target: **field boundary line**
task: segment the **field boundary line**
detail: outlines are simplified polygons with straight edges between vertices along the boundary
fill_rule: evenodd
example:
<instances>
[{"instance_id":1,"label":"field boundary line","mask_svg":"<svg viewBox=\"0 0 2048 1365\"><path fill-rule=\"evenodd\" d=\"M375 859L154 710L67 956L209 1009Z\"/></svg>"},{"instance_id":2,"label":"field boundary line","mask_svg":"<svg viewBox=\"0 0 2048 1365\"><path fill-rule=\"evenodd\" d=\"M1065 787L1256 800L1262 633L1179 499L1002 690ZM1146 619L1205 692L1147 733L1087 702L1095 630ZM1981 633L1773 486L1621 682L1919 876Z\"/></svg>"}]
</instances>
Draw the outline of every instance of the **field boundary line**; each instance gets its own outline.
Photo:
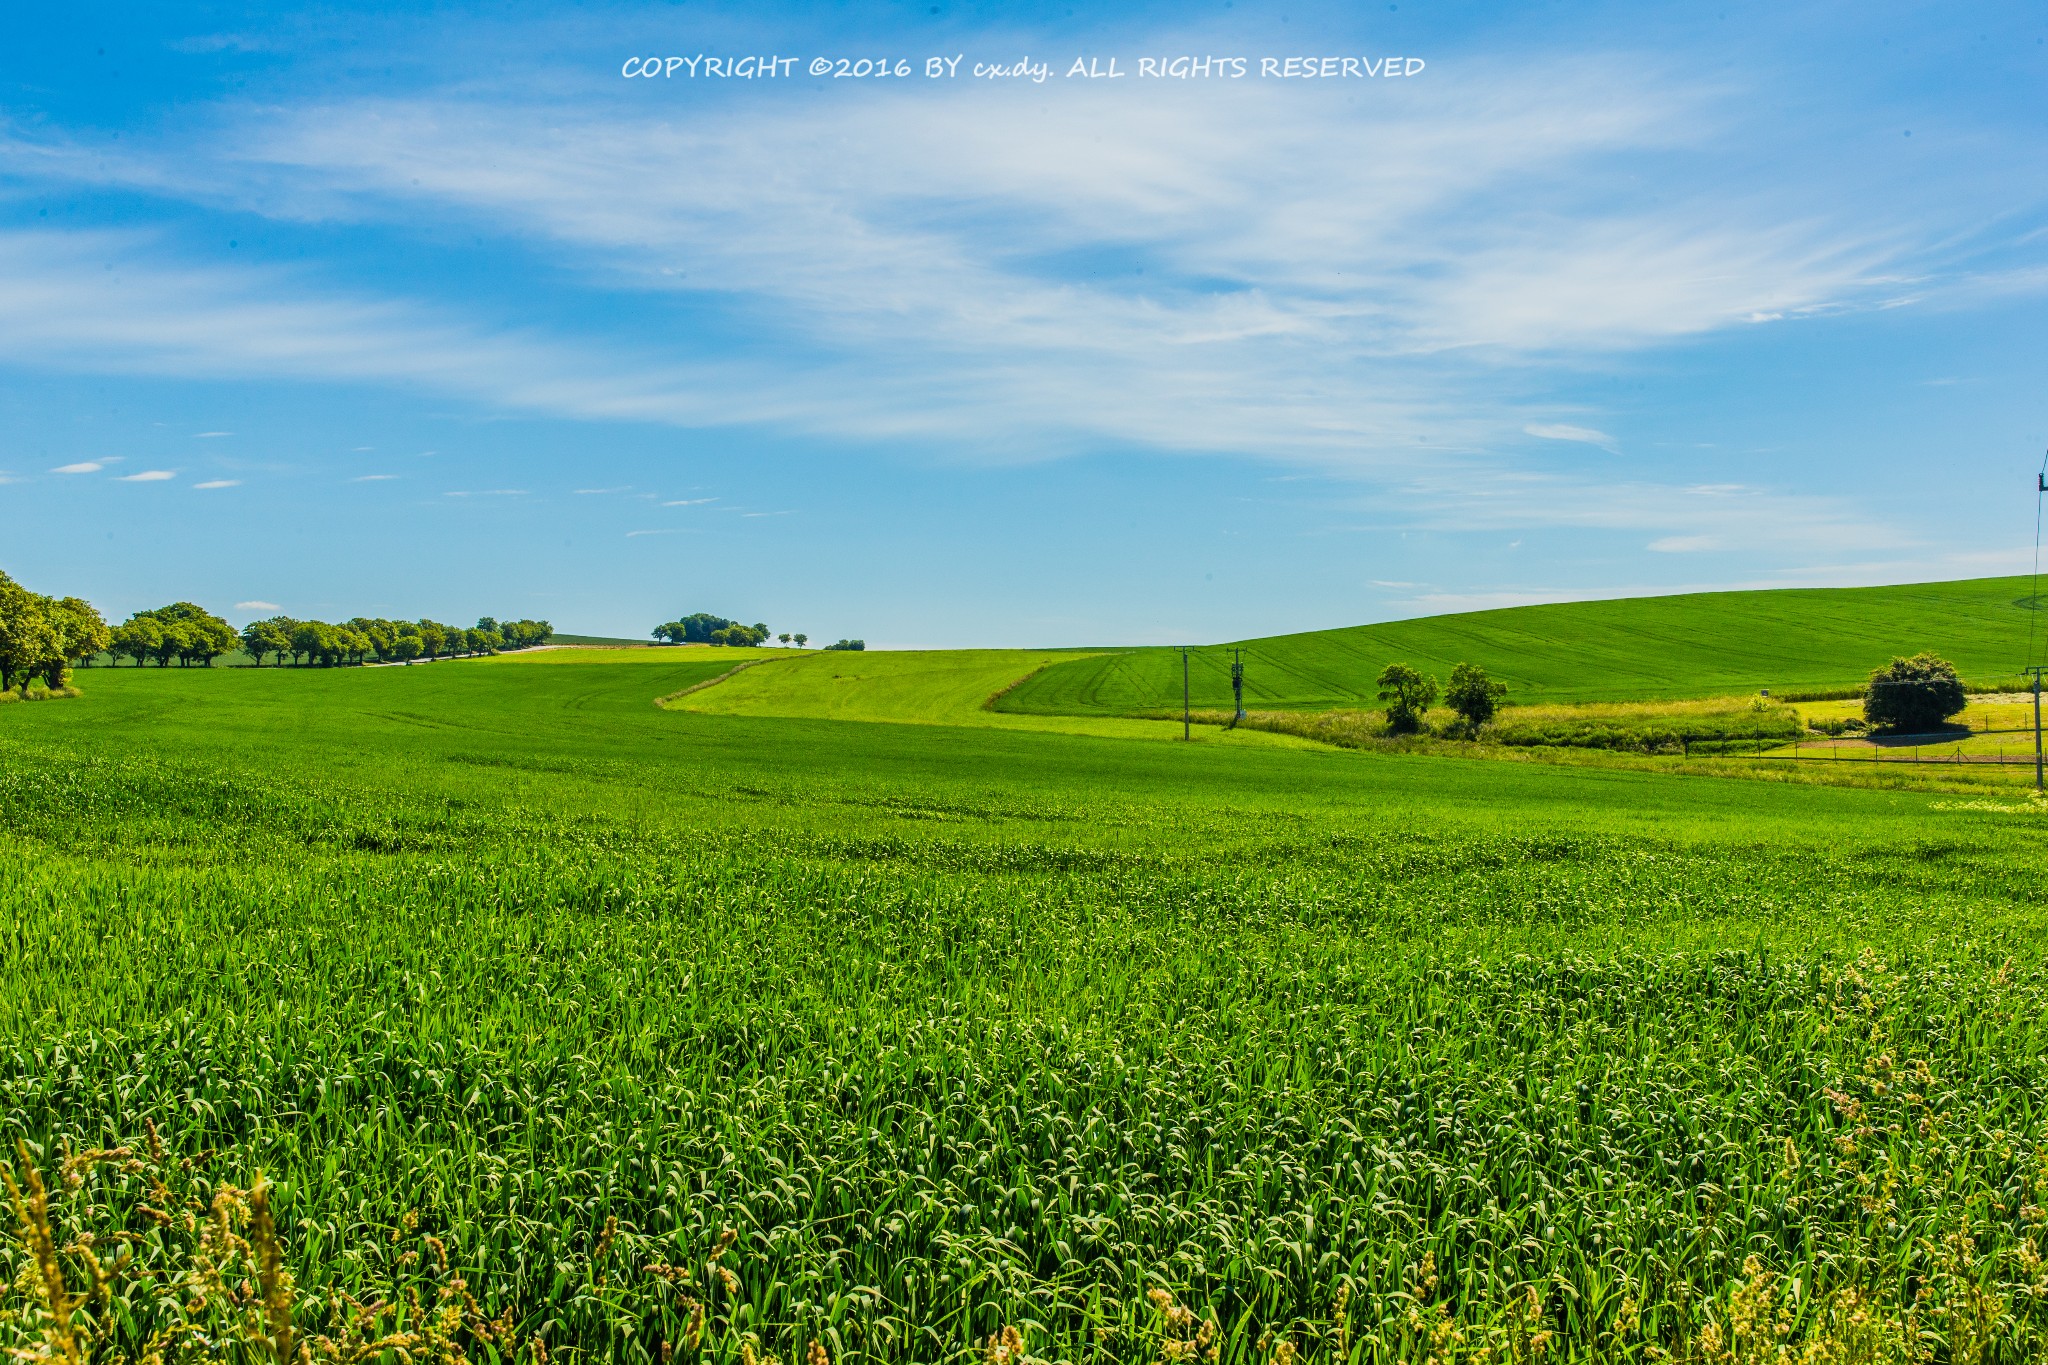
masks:
<instances>
[{"instance_id":1,"label":"field boundary line","mask_svg":"<svg viewBox=\"0 0 2048 1365\"><path fill-rule=\"evenodd\" d=\"M658 709L666 709L669 704L691 694L717 685L751 668L789 660L778 658L746 660L720 674L655 699L653 703Z\"/></svg>"},{"instance_id":2,"label":"field boundary line","mask_svg":"<svg viewBox=\"0 0 2048 1365\"><path fill-rule=\"evenodd\" d=\"M993 713L997 713L997 705L1001 699L1052 666L1069 662L1074 658L1100 657L1093 654L1081 654L1065 658L1047 659L987 696L977 709ZM1000 713L1005 714L1024 714L1020 713Z\"/></svg>"}]
</instances>

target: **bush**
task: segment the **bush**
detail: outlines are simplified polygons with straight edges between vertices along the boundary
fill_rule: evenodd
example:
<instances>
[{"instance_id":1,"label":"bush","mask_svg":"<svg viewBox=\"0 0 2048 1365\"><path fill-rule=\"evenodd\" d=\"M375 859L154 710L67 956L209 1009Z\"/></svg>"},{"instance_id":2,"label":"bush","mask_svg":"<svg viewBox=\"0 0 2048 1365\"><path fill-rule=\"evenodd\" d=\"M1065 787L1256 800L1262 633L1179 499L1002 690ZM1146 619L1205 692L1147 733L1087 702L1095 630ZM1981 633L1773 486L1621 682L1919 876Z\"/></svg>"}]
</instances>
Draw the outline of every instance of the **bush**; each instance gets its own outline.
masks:
<instances>
[{"instance_id":1,"label":"bush","mask_svg":"<svg viewBox=\"0 0 2048 1365\"><path fill-rule=\"evenodd\" d=\"M1895 733L1917 733L1941 729L1946 721L1965 707L1967 695L1953 665L1930 653L1922 653L1910 658L1898 658L1873 673L1864 701L1865 720L1874 728Z\"/></svg>"},{"instance_id":2,"label":"bush","mask_svg":"<svg viewBox=\"0 0 2048 1365\"><path fill-rule=\"evenodd\" d=\"M856 639L842 639L832 644L823 647L827 650L862 651L866 650L864 640Z\"/></svg>"}]
</instances>

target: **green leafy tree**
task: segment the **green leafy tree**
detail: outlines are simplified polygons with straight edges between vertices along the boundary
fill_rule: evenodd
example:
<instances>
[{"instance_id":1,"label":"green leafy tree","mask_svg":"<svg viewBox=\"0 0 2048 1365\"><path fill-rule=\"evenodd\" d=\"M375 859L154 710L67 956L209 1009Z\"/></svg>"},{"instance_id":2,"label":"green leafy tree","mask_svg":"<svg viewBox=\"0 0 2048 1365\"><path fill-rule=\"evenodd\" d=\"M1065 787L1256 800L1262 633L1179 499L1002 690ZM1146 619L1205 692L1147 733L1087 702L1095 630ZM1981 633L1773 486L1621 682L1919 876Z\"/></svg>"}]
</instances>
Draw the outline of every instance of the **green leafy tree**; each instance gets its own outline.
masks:
<instances>
[{"instance_id":1,"label":"green leafy tree","mask_svg":"<svg viewBox=\"0 0 2048 1365\"><path fill-rule=\"evenodd\" d=\"M69 596L52 603L52 613L62 638L61 659L57 668L44 670L52 688L62 685L62 661L84 666L109 648L111 633L98 610L81 598Z\"/></svg>"},{"instance_id":2,"label":"green leafy tree","mask_svg":"<svg viewBox=\"0 0 2048 1365\"><path fill-rule=\"evenodd\" d=\"M405 630L396 635L391 643L389 657L395 661L408 663L421 655L422 648L422 639L417 630Z\"/></svg>"},{"instance_id":3,"label":"green leafy tree","mask_svg":"<svg viewBox=\"0 0 2048 1365\"><path fill-rule=\"evenodd\" d=\"M824 650L864 651L866 647L864 641L859 639L841 639L833 644L824 646Z\"/></svg>"},{"instance_id":4,"label":"green leafy tree","mask_svg":"<svg viewBox=\"0 0 2048 1365\"><path fill-rule=\"evenodd\" d=\"M308 665L316 662L323 650L325 624L311 619L294 622L290 642L290 653L295 664L302 662Z\"/></svg>"},{"instance_id":5,"label":"green leafy tree","mask_svg":"<svg viewBox=\"0 0 2048 1365\"><path fill-rule=\"evenodd\" d=\"M656 627L652 633L654 638L673 644L713 644L733 646L743 646L760 643L769 637L765 625L751 627L730 619L708 613L699 612Z\"/></svg>"},{"instance_id":6,"label":"green leafy tree","mask_svg":"<svg viewBox=\"0 0 2048 1365\"><path fill-rule=\"evenodd\" d=\"M1492 680L1481 667L1462 662L1455 665L1444 693L1445 703L1475 729L1492 719L1508 690L1506 685Z\"/></svg>"},{"instance_id":7,"label":"green leafy tree","mask_svg":"<svg viewBox=\"0 0 2048 1365\"><path fill-rule=\"evenodd\" d=\"M162 625L155 618L138 614L113 630L110 647L115 656L132 658L138 668L147 660L155 657L161 643Z\"/></svg>"},{"instance_id":8,"label":"green leafy tree","mask_svg":"<svg viewBox=\"0 0 2048 1365\"><path fill-rule=\"evenodd\" d=\"M795 644L800 648L804 647L807 642L807 635L800 633L796 633L793 637Z\"/></svg>"},{"instance_id":9,"label":"green leafy tree","mask_svg":"<svg viewBox=\"0 0 2048 1365\"><path fill-rule=\"evenodd\" d=\"M1939 729L1951 717L1963 710L1968 700L1953 664L1925 651L1911 658L1897 658L1873 672L1864 700L1864 718L1871 727L1895 733L1921 733Z\"/></svg>"},{"instance_id":10,"label":"green leafy tree","mask_svg":"<svg viewBox=\"0 0 2048 1365\"><path fill-rule=\"evenodd\" d=\"M791 641L792 637L787 631L779 634L777 638L779 643L787 647Z\"/></svg>"},{"instance_id":11,"label":"green leafy tree","mask_svg":"<svg viewBox=\"0 0 2048 1365\"><path fill-rule=\"evenodd\" d=\"M1379 688L1378 699L1386 703L1387 726L1395 734L1416 733L1421 727L1424 714L1437 698L1438 688L1434 679L1426 676L1404 663L1392 663L1387 666L1376 680Z\"/></svg>"},{"instance_id":12,"label":"green leafy tree","mask_svg":"<svg viewBox=\"0 0 2048 1365\"><path fill-rule=\"evenodd\" d=\"M185 622L158 616L157 621L159 629L156 647L152 656L159 667L166 667L174 659L181 660L181 666L189 665L188 653L191 643L188 630Z\"/></svg>"},{"instance_id":13,"label":"green leafy tree","mask_svg":"<svg viewBox=\"0 0 2048 1365\"><path fill-rule=\"evenodd\" d=\"M387 660L392 657L391 648L399 627L396 623L380 618L356 617L350 619L346 624L364 637L367 642L367 653L374 653L379 660Z\"/></svg>"},{"instance_id":14,"label":"green leafy tree","mask_svg":"<svg viewBox=\"0 0 2048 1365\"><path fill-rule=\"evenodd\" d=\"M261 665L265 656L270 654L278 665L282 666L285 655L290 650L292 633L295 623L289 617L278 616L254 621L244 627L240 638L244 649Z\"/></svg>"},{"instance_id":15,"label":"green leafy tree","mask_svg":"<svg viewBox=\"0 0 2048 1365\"><path fill-rule=\"evenodd\" d=\"M446 648L448 637L447 628L436 622L423 618L418 623L421 655L429 659L437 658Z\"/></svg>"},{"instance_id":16,"label":"green leafy tree","mask_svg":"<svg viewBox=\"0 0 2048 1365\"><path fill-rule=\"evenodd\" d=\"M184 667L194 663L210 666L214 660L241 647L240 634L223 619L190 602L179 602L136 615L154 618L163 630L152 655L162 667L175 657Z\"/></svg>"},{"instance_id":17,"label":"green leafy tree","mask_svg":"<svg viewBox=\"0 0 2048 1365\"><path fill-rule=\"evenodd\" d=\"M711 644L729 647L758 647L768 638L766 629L736 623L712 632Z\"/></svg>"},{"instance_id":18,"label":"green leafy tree","mask_svg":"<svg viewBox=\"0 0 2048 1365\"><path fill-rule=\"evenodd\" d=\"M525 648L545 644L554 633L551 623L545 620L522 619L512 623L501 623L499 632L504 639L506 646L512 648Z\"/></svg>"},{"instance_id":19,"label":"green leafy tree","mask_svg":"<svg viewBox=\"0 0 2048 1365\"><path fill-rule=\"evenodd\" d=\"M18 687L24 695L34 676L45 669L53 657L61 660L62 634L49 609L49 600L26 590L5 574L0 574L0 691Z\"/></svg>"}]
</instances>

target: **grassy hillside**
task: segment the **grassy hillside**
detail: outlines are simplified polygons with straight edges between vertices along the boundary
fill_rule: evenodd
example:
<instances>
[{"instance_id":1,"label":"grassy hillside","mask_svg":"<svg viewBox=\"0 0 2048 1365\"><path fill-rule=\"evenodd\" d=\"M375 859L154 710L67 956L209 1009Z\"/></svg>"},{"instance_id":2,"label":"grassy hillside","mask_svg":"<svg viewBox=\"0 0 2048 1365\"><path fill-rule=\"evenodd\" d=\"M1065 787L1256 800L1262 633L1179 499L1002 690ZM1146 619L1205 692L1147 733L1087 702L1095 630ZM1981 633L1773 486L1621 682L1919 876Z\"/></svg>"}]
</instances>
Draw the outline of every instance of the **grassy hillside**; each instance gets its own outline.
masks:
<instances>
[{"instance_id":1,"label":"grassy hillside","mask_svg":"<svg viewBox=\"0 0 2048 1365\"><path fill-rule=\"evenodd\" d=\"M987 708L988 700L1040 670L1078 656L1065 652L1014 650L952 650L871 652L809 651L753 666L714 687L691 693L670 703L676 709L712 714L790 718L807 718L1048 731L1119 738L1180 739L1183 728L1177 723L1144 719L1004 713ZM1301 743L1290 736L1204 727L1194 733L1198 743L1244 746Z\"/></svg>"},{"instance_id":2,"label":"grassy hillside","mask_svg":"<svg viewBox=\"0 0 2048 1365\"><path fill-rule=\"evenodd\" d=\"M807 1361L1016 1360L980 1344L1010 1328L1033 1358L1099 1362L1195 1358L1270 1365L1284 1341L1303 1362L1535 1358L1515 1341L1553 1333L1545 1360L1704 1359L1707 1326L1796 1276L1785 1322L1793 1345L1849 1318L1946 1359L2039 1359L2048 1301L2030 1286L2042 1236L2022 1207L2048 1205L2044 818L2023 803L1324 750L1110 742L1090 736L665 712L649 702L725 669L724 651L556 653L413 669L124 671L93 674L78 701L0 709L0 1150L43 1165L67 1268L96 1243L112 1278L75 1309L93 1359L140 1356L144 1337L173 1329L224 1358L270 1359L250 1287L264 1273L211 1229L256 1231L233 1191L265 1173L294 1286L271 1295L306 1333L407 1336L413 1359L592 1362ZM51 1337L25 1248L0 1227L0 1349L32 1357Z\"/></svg>"},{"instance_id":3,"label":"grassy hillside","mask_svg":"<svg viewBox=\"0 0 2048 1365\"><path fill-rule=\"evenodd\" d=\"M614 646L621 647L646 648L652 647L652 642L644 638L613 637L558 633L551 636L549 642L558 645Z\"/></svg>"},{"instance_id":4,"label":"grassy hillside","mask_svg":"<svg viewBox=\"0 0 2048 1365\"><path fill-rule=\"evenodd\" d=\"M1693 697L1856 685L1892 655L1931 649L1953 660L1966 678L2007 678L2025 661L2029 618L2026 577L1884 587L1716 593L1520 607L1246 640L1246 706L1270 709L1321 709L1374 704L1374 679L1389 661L1404 660L1442 679L1459 660L1482 665L1525 700L1578 701ZM1072 660L1047 669L1003 698L1001 708L1013 712L1119 715L1180 705L1181 667L1178 650L1142 649ZM1229 644L1199 650L1190 673L1195 706L1218 707L1229 704Z\"/></svg>"}]
</instances>

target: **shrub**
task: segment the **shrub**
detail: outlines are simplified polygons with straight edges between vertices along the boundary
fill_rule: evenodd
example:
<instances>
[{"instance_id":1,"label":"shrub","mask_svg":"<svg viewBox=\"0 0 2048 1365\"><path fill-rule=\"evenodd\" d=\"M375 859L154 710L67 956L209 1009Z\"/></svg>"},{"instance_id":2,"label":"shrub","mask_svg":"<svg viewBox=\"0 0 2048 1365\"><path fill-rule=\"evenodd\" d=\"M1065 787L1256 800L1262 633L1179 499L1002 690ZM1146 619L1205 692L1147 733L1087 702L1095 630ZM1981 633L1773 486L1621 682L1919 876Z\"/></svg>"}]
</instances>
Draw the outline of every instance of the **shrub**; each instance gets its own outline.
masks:
<instances>
[{"instance_id":1,"label":"shrub","mask_svg":"<svg viewBox=\"0 0 2048 1365\"><path fill-rule=\"evenodd\" d=\"M1913 733L1940 729L1946 720L1963 709L1967 700L1965 690L1952 664L1925 651L1911 658L1895 658L1889 665L1874 671L1864 701L1864 717L1873 728L1899 733Z\"/></svg>"}]
</instances>

